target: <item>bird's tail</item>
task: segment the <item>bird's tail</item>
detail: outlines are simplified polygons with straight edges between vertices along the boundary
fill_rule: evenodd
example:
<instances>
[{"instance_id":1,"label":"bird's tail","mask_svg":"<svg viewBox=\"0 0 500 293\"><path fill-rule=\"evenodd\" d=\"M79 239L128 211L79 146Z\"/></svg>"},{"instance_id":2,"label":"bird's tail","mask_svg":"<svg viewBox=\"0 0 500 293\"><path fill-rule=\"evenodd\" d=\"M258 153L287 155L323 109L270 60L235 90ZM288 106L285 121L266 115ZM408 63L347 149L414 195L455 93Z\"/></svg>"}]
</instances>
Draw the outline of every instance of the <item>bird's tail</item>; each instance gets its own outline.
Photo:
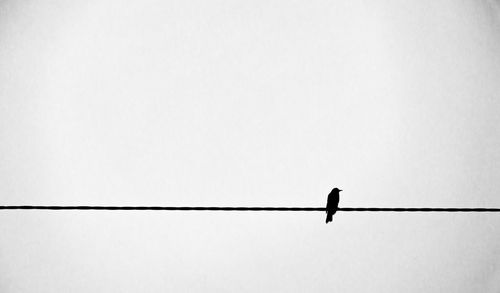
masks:
<instances>
[{"instance_id":1,"label":"bird's tail","mask_svg":"<svg viewBox=\"0 0 500 293\"><path fill-rule=\"evenodd\" d=\"M333 213L327 213L326 223L332 222L333 218Z\"/></svg>"}]
</instances>

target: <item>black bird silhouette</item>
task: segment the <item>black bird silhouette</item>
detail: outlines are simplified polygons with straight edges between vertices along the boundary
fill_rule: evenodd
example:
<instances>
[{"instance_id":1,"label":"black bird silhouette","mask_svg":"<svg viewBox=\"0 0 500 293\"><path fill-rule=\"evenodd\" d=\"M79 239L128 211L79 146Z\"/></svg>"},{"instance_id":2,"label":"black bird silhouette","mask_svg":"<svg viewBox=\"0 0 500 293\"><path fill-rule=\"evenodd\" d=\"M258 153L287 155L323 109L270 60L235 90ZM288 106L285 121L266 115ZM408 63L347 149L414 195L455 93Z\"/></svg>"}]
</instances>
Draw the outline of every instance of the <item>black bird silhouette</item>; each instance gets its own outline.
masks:
<instances>
[{"instance_id":1,"label":"black bird silhouette","mask_svg":"<svg viewBox=\"0 0 500 293\"><path fill-rule=\"evenodd\" d=\"M339 202L339 194L341 190L337 188L334 188L330 193L327 200L326 211L327 215L326 222L327 223L331 222L333 220L333 216L337 211L338 206Z\"/></svg>"}]
</instances>

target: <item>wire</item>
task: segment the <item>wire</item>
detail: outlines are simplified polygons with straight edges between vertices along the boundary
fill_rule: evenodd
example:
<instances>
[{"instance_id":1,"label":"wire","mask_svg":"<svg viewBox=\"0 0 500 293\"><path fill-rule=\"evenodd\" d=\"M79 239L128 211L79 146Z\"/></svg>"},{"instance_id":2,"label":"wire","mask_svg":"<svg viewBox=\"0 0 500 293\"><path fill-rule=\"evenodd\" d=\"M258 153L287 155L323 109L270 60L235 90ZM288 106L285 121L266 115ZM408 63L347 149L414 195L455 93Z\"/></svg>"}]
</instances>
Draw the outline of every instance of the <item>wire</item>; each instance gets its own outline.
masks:
<instances>
[{"instance_id":1,"label":"wire","mask_svg":"<svg viewBox=\"0 0 500 293\"><path fill-rule=\"evenodd\" d=\"M363 208L352 208L347 207L337 209L341 211L352 212L500 212L500 208L377 208L373 207Z\"/></svg>"},{"instance_id":2,"label":"wire","mask_svg":"<svg viewBox=\"0 0 500 293\"><path fill-rule=\"evenodd\" d=\"M0 206L0 210L129 210L168 211L320 211L325 212L327 208L321 207L207 207L159 206L46 206L24 205L19 205L17 206ZM372 207L363 207L359 208L347 207L339 207L336 211L351 212L470 212L500 212L500 208L425 208L421 207L415 208L404 208Z\"/></svg>"}]
</instances>

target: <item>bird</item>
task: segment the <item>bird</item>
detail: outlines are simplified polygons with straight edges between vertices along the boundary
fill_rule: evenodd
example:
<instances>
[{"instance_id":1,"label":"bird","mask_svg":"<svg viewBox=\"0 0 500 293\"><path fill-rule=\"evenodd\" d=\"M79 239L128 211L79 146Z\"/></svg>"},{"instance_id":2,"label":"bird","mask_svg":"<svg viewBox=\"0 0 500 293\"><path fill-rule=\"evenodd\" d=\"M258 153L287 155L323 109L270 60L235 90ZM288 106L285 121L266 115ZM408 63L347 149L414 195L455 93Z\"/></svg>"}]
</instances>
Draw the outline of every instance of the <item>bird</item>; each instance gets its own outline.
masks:
<instances>
[{"instance_id":1,"label":"bird","mask_svg":"<svg viewBox=\"0 0 500 293\"><path fill-rule=\"evenodd\" d=\"M338 207L339 201L339 194L342 190L335 187L331 191L328 196L326 208L327 217L326 218L326 222L327 224L333 220L333 216L336 212Z\"/></svg>"}]
</instances>

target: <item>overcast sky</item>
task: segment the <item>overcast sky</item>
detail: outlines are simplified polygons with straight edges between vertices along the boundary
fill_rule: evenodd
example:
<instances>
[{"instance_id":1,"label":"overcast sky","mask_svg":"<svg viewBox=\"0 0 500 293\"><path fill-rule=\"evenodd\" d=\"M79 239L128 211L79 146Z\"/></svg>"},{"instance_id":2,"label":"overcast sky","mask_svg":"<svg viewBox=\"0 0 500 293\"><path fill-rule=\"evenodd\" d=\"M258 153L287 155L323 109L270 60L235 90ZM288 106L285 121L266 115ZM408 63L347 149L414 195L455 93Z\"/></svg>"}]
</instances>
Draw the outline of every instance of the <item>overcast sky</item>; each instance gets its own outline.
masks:
<instances>
[{"instance_id":1,"label":"overcast sky","mask_svg":"<svg viewBox=\"0 0 500 293\"><path fill-rule=\"evenodd\" d=\"M500 207L500 2L480 0L444 1L93 1L6 1L0 1L0 205L50 205L323 206L332 187L342 188L340 207ZM0 292L476 292L500 292L500 214L338 213L331 224L325 225L323 212L274 213L201 212L1 211L0 216Z\"/></svg>"}]
</instances>

